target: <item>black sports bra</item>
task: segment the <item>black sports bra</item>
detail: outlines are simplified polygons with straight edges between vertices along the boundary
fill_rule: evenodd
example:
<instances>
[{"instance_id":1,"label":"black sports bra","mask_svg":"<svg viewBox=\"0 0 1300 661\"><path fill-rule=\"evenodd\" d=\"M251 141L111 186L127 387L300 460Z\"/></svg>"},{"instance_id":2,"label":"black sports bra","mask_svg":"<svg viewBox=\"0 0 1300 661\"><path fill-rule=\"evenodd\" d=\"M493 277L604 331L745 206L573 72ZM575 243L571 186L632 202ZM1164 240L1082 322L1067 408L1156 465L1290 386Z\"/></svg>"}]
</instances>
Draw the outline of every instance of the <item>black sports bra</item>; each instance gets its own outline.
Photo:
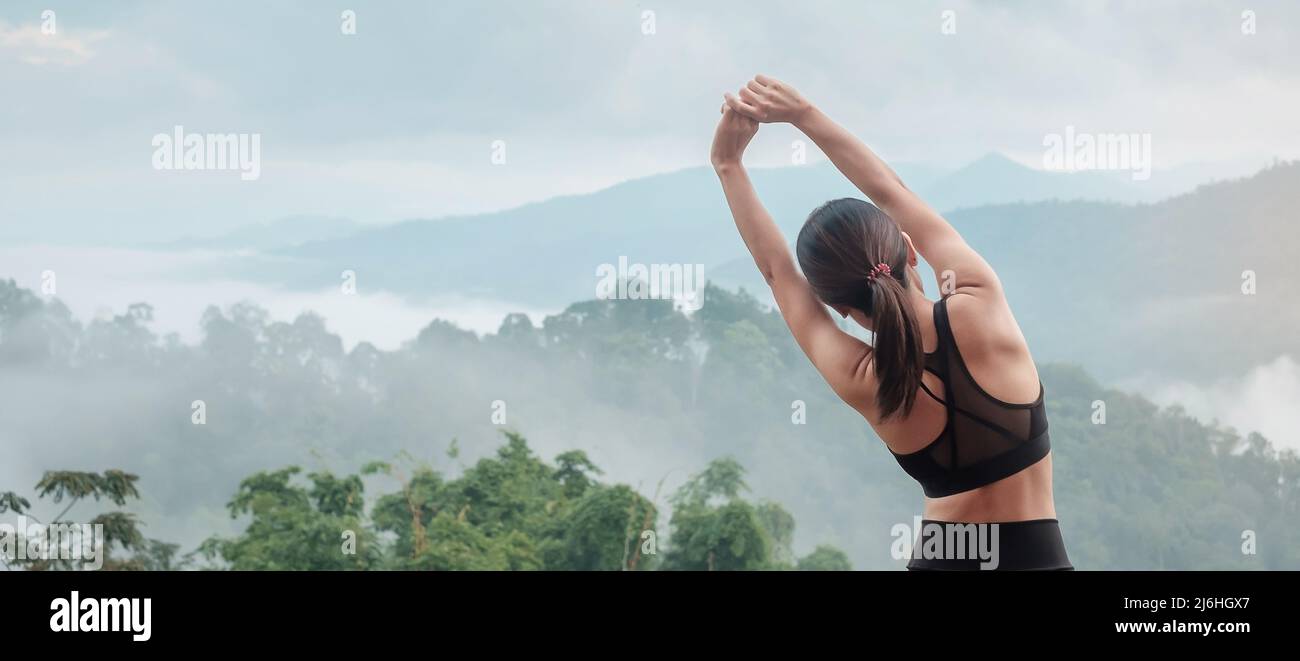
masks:
<instances>
[{"instance_id":1,"label":"black sports bra","mask_svg":"<svg viewBox=\"0 0 1300 661\"><path fill-rule=\"evenodd\" d=\"M952 495L987 485L1012 475L1037 462L1048 454L1050 447L1042 385L1037 400L1030 404L1010 404L992 397L977 384L960 355L949 323L945 298L934 304L934 318L938 339L937 351L925 355L925 369L935 374L944 384L945 398L939 398L922 383L924 391L947 409L947 423L937 439L920 450L902 455L891 452L904 470L921 484L926 496L934 498Z\"/></svg>"}]
</instances>

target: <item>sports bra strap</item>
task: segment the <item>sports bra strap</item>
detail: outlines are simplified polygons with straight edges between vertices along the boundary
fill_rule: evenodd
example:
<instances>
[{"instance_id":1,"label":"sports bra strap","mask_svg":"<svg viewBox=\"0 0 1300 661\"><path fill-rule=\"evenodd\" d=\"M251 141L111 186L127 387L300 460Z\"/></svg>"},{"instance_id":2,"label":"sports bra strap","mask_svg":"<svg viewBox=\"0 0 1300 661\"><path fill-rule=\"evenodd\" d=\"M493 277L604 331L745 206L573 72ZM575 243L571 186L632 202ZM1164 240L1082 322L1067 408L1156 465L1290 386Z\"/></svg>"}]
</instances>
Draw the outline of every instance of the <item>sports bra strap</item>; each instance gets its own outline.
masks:
<instances>
[{"instance_id":1,"label":"sports bra strap","mask_svg":"<svg viewBox=\"0 0 1300 661\"><path fill-rule=\"evenodd\" d=\"M920 382L920 386L924 391L924 392L941 405L947 407L947 403L943 399L939 397L931 390L926 385L923 380ZM940 377L940 378L942 382L942 377Z\"/></svg>"},{"instance_id":2,"label":"sports bra strap","mask_svg":"<svg viewBox=\"0 0 1300 661\"><path fill-rule=\"evenodd\" d=\"M947 298L942 298L934 304L934 321L938 342L935 352L925 354L925 371L932 373L942 382L945 395L941 398L922 380L919 387L946 409L946 425L938 437L923 449L904 455L894 453L901 466L920 483L928 497L941 497L981 487L1014 474L1038 461L1050 451L1043 395L1034 404L1013 404L1000 401L988 394L974 379L958 348L947 314Z\"/></svg>"}]
</instances>

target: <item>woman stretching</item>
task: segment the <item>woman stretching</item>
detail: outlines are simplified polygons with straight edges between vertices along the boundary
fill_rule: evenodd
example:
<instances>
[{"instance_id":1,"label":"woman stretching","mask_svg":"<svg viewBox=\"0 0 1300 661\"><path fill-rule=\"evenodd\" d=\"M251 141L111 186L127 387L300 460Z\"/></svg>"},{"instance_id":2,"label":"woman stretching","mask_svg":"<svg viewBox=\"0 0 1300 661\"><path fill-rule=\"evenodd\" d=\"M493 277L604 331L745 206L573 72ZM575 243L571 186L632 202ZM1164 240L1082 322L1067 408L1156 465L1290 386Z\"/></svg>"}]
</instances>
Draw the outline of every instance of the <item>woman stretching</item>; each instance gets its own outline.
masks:
<instances>
[{"instance_id":1,"label":"woman stretching","mask_svg":"<svg viewBox=\"0 0 1300 661\"><path fill-rule=\"evenodd\" d=\"M785 83L760 75L735 95L727 94L710 155L739 232L769 286L796 341L836 394L868 421L904 470L921 484L925 496L925 531L939 531L950 541L980 522L996 539L998 569L1071 569L1055 515L1051 460L1042 386L1029 350L994 271L941 216L920 200L878 156ZM797 269L781 233L760 202L741 163L743 152L761 122L789 122L813 140L844 176L876 204L853 198L832 200L813 210L796 239ZM929 558L919 543L908 569L960 569L980 566L973 548ZM937 302L927 299L917 268L918 252L936 272L940 295ZM839 329L826 307L875 333L870 345Z\"/></svg>"}]
</instances>

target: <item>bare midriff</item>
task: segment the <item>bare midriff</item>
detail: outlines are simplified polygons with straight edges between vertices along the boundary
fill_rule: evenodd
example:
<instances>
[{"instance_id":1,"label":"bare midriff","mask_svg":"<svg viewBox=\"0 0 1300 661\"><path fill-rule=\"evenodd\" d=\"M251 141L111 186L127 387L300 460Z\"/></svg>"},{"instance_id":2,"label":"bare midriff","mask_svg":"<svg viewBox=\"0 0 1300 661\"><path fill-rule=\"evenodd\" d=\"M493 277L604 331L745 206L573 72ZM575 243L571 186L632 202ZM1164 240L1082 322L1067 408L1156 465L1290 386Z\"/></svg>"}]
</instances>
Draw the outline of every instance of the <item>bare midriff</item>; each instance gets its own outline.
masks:
<instances>
[{"instance_id":1,"label":"bare midriff","mask_svg":"<svg viewBox=\"0 0 1300 661\"><path fill-rule=\"evenodd\" d=\"M1019 472L996 482L968 491L940 498L925 498L924 517L928 520L977 523L1008 522L1056 518L1052 490L1052 456L1049 452L1043 459Z\"/></svg>"}]
</instances>

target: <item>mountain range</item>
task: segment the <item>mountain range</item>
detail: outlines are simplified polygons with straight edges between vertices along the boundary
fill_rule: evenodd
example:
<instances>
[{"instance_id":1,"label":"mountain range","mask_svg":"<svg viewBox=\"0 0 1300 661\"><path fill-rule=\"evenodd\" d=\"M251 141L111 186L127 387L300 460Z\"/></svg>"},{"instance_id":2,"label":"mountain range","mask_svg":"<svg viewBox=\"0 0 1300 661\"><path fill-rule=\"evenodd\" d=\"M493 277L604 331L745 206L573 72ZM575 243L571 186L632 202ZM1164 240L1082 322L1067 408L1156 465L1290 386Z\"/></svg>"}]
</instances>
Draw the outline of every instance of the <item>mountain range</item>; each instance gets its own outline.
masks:
<instances>
[{"instance_id":1,"label":"mountain range","mask_svg":"<svg viewBox=\"0 0 1300 661\"><path fill-rule=\"evenodd\" d=\"M238 267L246 276L295 288L318 288L337 279L340 270L354 270L374 287L414 297L451 293L533 305L561 305L593 294L595 268L624 256L631 262L704 264L706 273L745 254L732 226L714 174L708 168L694 168L630 181L587 195L564 196L495 213L430 220L418 220L362 229L334 219L321 219L315 228L302 217L251 227L221 237L189 243L206 249L249 248L262 252ZM1133 182L1122 174L1109 172L1053 173L1029 168L998 154L990 154L952 172L920 164L899 165L899 174L932 205L943 211L993 204L1053 200L1148 201L1160 197L1164 190L1151 182ZM792 233L816 204L834 197L861 195L827 162L807 166L756 170L751 174L762 198L785 232Z\"/></svg>"},{"instance_id":2,"label":"mountain range","mask_svg":"<svg viewBox=\"0 0 1300 661\"><path fill-rule=\"evenodd\" d=\"M1128 377L1147 369L1191 379L1222 372L1238 373L1288 350L1300 307L1288 284L1300 275L1292 257L1300 246L1290 215L1299 201L1300 165L1283 162L1246 179L1216 182L1153 203L1160 191L1113 172L1053 173L1028 168L999 155L989 155L951 173L913 165L896 168L913 189L944 214L999 272L1037 358L1081 362L1102 378ZM630 181L591 194L561 197L492 214L406 222L265 249L221 266L225 274L295 289L317 290L338 285L342 271L354 271L360 292L384 290L418 300L447 293L533 307L558 306L596 296L597 268L626 258L629 263L702 264L706 278L726 287L744 286L762 297L767 294L737 235L713 172L696 168ZM828 198L860 195L826 162L799 167L753 170L752 177L760 196L788 238L793 238L809 210ZM1254 273L1257 294L1242 294L1244 272Z\"/></svg>"}]
</instances>

